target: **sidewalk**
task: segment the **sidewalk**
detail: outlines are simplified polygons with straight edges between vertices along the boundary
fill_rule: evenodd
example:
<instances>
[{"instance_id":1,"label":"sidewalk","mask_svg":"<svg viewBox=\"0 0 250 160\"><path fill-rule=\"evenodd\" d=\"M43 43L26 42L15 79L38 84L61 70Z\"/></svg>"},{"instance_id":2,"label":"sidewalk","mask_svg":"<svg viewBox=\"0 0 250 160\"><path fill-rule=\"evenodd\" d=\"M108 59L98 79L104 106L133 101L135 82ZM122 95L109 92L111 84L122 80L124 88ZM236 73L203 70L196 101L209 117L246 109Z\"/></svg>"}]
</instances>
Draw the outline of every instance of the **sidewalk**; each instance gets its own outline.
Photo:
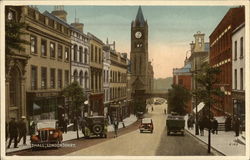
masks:
<instances>
[{"instance_id":1,"label":"sidewalk","mask_svg":"<svg viewBox=\"0 0 250 160\"><path fill-rule=\"evenodd\" d=\"M218 131L218 134L212 134L211 132L211 147L216 150L227 156L245 156L246 149L244 137L245 133L243 132L236 140L235 133L236 132L230 131L227 132L223 131ZM186 131L188 132L201 141L207 144L208 144L208 131L206 130L204 130L204 136L196 135L195 134L195 125L193 129L188 130L187 128L187 124L184 126L186 127Z\"/></svg>"},{"instance_id":2,"label":"sidewalk","mask_svg":"<svg viewBox=\"0 0 250 160\"><path fill-rule=\"evenodd\" d=\"M7 148L7 145L9 141L9 138L7 142L5 142L6 149L6 153L10 153L12 152L19 151L31 148L30 136L27 136L26 139L26 144L28 145L23 145L23 138L18 145L18 148L14 148L14 143L13 140L11 146L8 150ZM63 133L63 142L70 140L75 139L77 138L76 131L68 131L67 133ZM124 122L125 127L126 127L132 124L137 121L137 119L135 115L129 115L131 116L123 120ZM108 132L110 132L114 131L113 125L109 125L108 128ZM79 132L79 138L84 137L84 135L80 129ZM122 123L119 123L119 129L124 127Z\"/></svg>"}]
</instances>

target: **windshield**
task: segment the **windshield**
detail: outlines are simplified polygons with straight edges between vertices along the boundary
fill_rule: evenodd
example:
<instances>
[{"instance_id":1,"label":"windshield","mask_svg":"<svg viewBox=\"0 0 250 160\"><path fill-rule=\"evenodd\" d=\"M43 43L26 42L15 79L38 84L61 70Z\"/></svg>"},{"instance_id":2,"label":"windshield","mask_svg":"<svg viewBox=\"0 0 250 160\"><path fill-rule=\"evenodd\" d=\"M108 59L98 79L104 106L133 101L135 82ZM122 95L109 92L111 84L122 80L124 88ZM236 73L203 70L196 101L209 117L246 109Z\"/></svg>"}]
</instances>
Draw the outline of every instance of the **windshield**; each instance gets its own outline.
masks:
<instances>
[{"instance_id":1,"label":"windshield","mask_svg":"<svg viewBox=\"0 0 250 160\"><path fill-rule=\"evenodd\" d=\"M42 122L38 122L37 125L37 129L48 128L56 128L56 121L44 121Z\"/></svg>"},{"instance_id":2,"label":"windshield","mask_svg":"<svg viewBox=\"0 0 250 160\"><path fill-rule=\"evenodd\" d=\"M143 120L142 118L142 123L151 123L151 119L149 118L144 118Z\"/></svg>"}]
</instances>

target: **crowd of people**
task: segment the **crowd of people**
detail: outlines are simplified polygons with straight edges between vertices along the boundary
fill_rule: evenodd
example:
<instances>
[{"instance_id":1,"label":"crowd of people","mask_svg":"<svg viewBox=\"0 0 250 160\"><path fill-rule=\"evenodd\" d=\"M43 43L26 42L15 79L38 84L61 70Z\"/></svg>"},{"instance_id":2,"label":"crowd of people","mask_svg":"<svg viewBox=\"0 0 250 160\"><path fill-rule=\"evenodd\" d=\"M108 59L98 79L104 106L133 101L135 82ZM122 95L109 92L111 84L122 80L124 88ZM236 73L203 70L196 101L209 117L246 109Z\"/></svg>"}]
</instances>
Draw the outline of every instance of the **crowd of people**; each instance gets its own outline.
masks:
<instances>
[{"instance_id":1,"label":"crowd of people","mask_svg":"<svg viewBox=\"0 0 250 160\"><path fill-rule=\"evenodd\" d=\"M213 134L218 134L218 128L219 124L216 118L214 117L210 118L210 120L208 116L199 116L198 120L196 125L198 126L200 133L201 136L204 136L204 129L210 129ZM238 137L239 135L241 123L240 124L240 120L236 115L233 119L229 116L227 116L225 122L225 131L229 131L234 130L235 132L235 136ZM193 129L195 122L195 117L190 115L187 121L188 129Z\"/></svg>"},{"instance_id":2,"label":"crowd of people","mask_svg":"<svg viewBox=\"0 0 250 160\"><path fill-rule=\"evenodd\" d=\"M6 142L7 142L9 138L9 140L7 148L10 148L12 142L14 139L14 148L18 148L18 142L19 144L22 138L23 140L23 145L26 145L27 128L26 116L22 116L20 121L16 121L16 120L13 116L8 124L6 121Z\"/></svg>"}]
</instances>

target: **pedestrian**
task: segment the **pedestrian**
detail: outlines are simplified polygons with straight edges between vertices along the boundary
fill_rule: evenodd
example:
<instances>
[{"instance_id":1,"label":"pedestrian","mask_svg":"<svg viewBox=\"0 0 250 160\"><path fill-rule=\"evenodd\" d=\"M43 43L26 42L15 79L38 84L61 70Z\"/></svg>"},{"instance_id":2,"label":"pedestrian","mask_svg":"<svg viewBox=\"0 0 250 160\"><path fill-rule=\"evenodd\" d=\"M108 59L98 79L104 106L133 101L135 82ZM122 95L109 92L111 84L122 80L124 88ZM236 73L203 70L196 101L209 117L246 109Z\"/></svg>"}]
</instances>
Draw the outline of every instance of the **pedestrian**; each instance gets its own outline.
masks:
<instances>
[{"instance_id":1,"label":"pedestrian","mask_svg":"<svg viewBox=\"0 0 250 160\"><path fill-rule=\"evenodd\" d=\"M26 141L27 131L27 124L25 120L27 118L24 116L22 116L20 122L18 123L19 131L19 137L18 144L20 142L23 137L23 145L26 145Z\"/></svg>"},{"instance_id":2,"label":"pedestrian","mask_svg":"<svg viewBox=\"0 0 250 160\"><path fill-rule=\"evenodd\" d=\"M198 123L200 131L200 135L203 136L204 136L204 131L205 119L203 118L201 119L200 119Z\"/></svg>"},{"instance_id":3,"label":"pedestrian","mask_svg":"<svg viewBox=\"0 0 250 160\"><path fill-rule=\"evenodd\" d=\"M236 117L234 121L234 125L235 135L237 138L239 136L240 122L238 117Z\"/></svg>"},{"instance_id":4,"label":"pedestrian","mask_svg":"<svg viewBox=\"0 0 250 160\"><path fill-rule=\"evenodd\" d=\"M216 118L214 118L212 123L213 129L213 134L218 134L218 120L217 122Z\"/></svg>"},{"instance_id":5,"label":"pedestrian","mask_svg":"<svg viewBox=\"0 0 250 160\"><path fill-rule=\"evenodd\" d=\"M118 127L119 123L116 119L114 122L114 128L115 134L114 138L116 138L118 135Z\"/></svg>"},{"instance_id":6,"label":"pedestrian","mask_svg":"<svg viewBox=\"0 0 250 160\"><path fill-rule=\"evenodd\" d=\"M187 121L188 130L192 129L191 128L191 119L189 117Z\"/></svg>"},{"instance_id":7,"label":"pedestrian","mask_svg":"<svg viewBox=\"0 0 250 160\"><path fill-rule=\"evenodd\" d=\"M18 125L14 117L12 117L10 122L9 123L9 137L10 137L9 141L8 148L10 148L12 140L14 140L14 148L19 148L17 147L18 141L17 142L18 132Z\"/></svg>"},{"instance_id":8,"label":"pedestrian","mask_svg":"<svg viewBox=\"0 0 250 160\"><path fill-rule=\"evenodd\" d=\"M152 105L151 111L153 112L154 109Z\"/></svg>"},{"instance_id":9,"label":"pedestrian","mask_svg":"<svg viewBox=\"0 0 250 160\"><path fill-rule=\"evenodd\" d=\"M29 127L29 133L31 136L35 134L35 131L36 125L34 121L31 121Z\"/></svg>"},{"instance_id":10,"label":"pedestrian","mask_svg":"<svg viewBox=\"0 0 250 160\"><path fill-rule=\"evenodd\" d=\"M166 108L164 108L164 113L166 116Z\"/></svg>"}]
</instances>

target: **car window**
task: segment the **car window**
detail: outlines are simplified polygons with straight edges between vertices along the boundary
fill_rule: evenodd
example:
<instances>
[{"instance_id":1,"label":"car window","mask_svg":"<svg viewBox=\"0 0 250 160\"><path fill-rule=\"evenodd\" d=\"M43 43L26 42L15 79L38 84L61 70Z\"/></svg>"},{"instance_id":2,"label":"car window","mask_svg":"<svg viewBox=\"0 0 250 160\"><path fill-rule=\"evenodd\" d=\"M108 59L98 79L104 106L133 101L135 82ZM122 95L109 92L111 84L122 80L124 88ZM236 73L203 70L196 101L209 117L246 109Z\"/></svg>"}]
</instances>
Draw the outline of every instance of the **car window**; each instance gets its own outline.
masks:
<instances>
[{"instance_id":1,"label":"car window","mask_svg":"<svg viewBox=\"0 0 250 160\"><path fill-rule=\"evenodd\" d=\"M151 119L145 118L147 119L142 119L142 123L151 123Z\"/></svg>"}]
</instances>

